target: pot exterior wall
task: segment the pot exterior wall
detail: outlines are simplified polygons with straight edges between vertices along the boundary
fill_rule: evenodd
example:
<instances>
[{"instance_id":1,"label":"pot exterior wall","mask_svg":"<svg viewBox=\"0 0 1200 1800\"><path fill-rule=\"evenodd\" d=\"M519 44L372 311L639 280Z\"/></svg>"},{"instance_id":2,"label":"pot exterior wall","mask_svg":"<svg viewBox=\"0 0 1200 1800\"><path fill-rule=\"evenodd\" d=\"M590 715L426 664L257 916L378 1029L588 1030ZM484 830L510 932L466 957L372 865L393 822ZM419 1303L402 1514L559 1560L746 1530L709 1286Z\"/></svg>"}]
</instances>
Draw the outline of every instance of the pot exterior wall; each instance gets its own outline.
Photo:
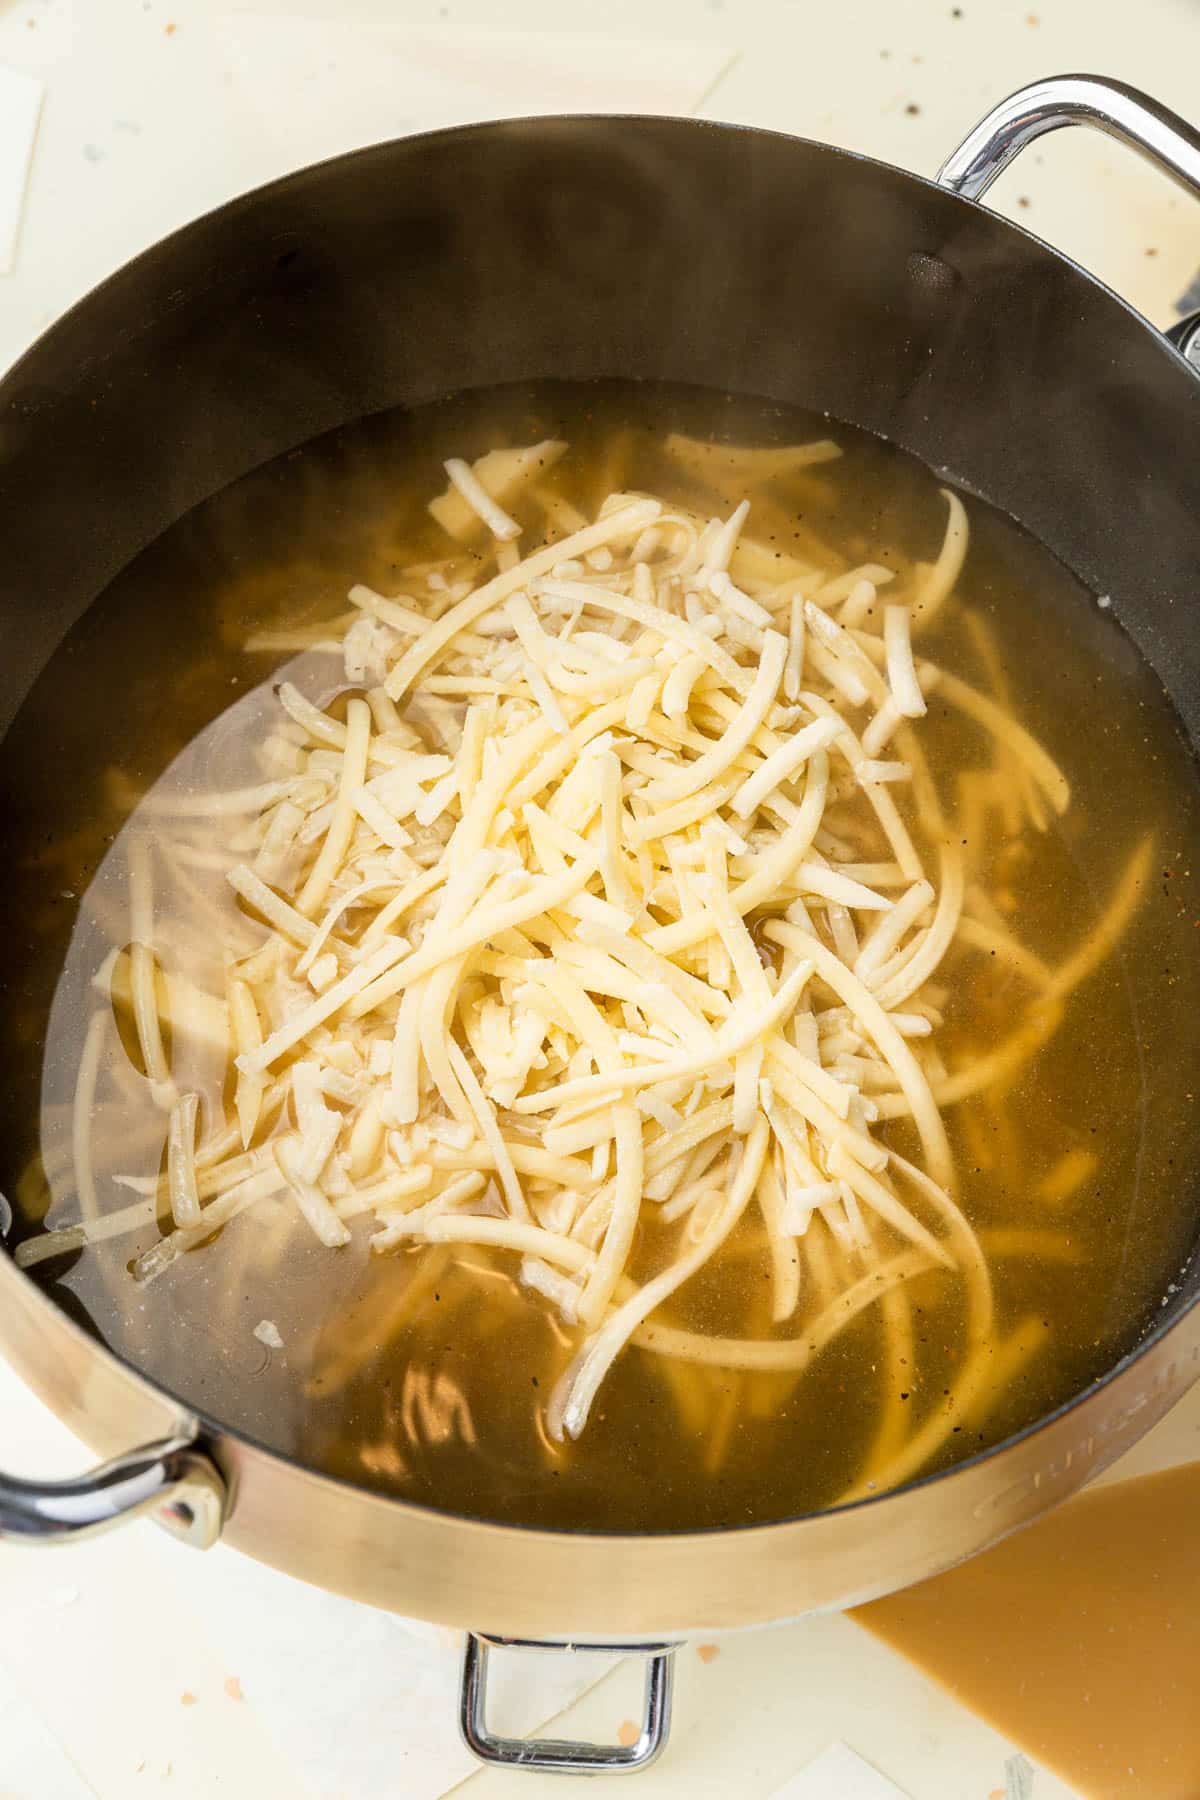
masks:
<instances>
[{"instance_id":1,"label":"pot exterior wall","mask_svg":"<svg viewBox=\"0 0 1200 1800\"><path fill-rule=\"evenodd\" d=\"M946 1475L843 1509L783 1524L702 1533L630 1537L545 1532L486 1524L439 1514L324 1478L242 1440L202 1426L202 1440L230 1481L231 1502L223 1542L299 1578L397 1613L507 1637L549 1640L647 1641L687 1632L732 1630L865 1602L942 1571L1036 1517L1098 1473L1149 1429L1200 1373L1200 1318L1194 1310L1096 1390L1024 1436ZM5 1353L17 1371L72 1430L106 1457L195 1423L147 1383L90 1340L8 1263L0 1263L0 1301Z\"/></svg>"}]
</instances>

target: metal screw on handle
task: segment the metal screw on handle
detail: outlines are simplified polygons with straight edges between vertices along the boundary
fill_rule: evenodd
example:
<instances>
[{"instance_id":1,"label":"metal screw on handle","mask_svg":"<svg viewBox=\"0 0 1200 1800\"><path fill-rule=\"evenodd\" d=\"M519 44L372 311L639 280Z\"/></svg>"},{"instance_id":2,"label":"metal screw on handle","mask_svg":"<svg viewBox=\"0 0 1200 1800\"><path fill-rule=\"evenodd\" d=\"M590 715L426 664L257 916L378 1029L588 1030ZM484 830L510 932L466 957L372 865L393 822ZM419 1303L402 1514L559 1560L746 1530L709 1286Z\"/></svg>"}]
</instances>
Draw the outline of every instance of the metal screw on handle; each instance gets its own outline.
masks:
<instances>
[{"instance_id":1,"label":"metal screw on handle","mask_svg":"<svg viewBox=\"0 0 1200 1800\"><path fill-rule=\"evenodd\" d=\"M648 1767L663 1751L670 1732L675 1646L667 1644L609 1645L562 1645L485 1637L468 1632L463 1661L459 1728L467 1746L483 1763L544 1773L551 1772L590 1775L628 1773ZM491 1646L559 1653L643 1654L647 1659L643 1720L638 1738L629 1746L550 1739L519 1739L493 1735L486 1722L488 1657Z\"/></svg>"},{"instance_id":2,"label":"metal screw on handle","mask_svg":"<svg viewBox=\"0 0 1200 1800\"><path fill-rule=\"evenodd\" d=\"M941 186L968 199L978 200L1019 153L1044 133L1070 125L1088 125L1132 146L1195 194L1200 194L1200 131L1135 88L1108 78L1070 73L1036 82L1015 92L993 109L973 130L945 162L935 178Z\"/></svg>"}]
</instances>

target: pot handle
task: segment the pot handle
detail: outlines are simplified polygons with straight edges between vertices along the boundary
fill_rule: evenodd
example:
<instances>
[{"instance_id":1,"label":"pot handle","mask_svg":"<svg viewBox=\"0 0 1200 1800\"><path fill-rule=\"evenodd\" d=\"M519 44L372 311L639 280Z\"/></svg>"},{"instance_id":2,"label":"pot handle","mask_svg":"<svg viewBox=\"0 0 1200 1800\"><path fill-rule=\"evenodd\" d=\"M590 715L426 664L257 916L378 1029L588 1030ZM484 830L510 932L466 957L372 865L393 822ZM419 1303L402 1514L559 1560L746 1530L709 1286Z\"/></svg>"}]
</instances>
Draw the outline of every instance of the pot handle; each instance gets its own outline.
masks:
<instances>
[{"instance_id":1,"label":"pot handle","mask_svg":"<svg viewBox=\"0 0 1200 1800\"><path fill-rule=\"evenodd\" d=\"M940 186L964 198L977 201L1018 154L1044 133L1071 125L1089 125L1134 148L1196 196L1200 197L1200 131L1137 89L1117 80L1082 74L1067 74L1044 79L1016 91L989 112L945 161L935 178ZM1177 323L1168 334L1170 341L1200 369L1200 312Z\"/></svg>"},{"instance_id":2,"label":"pot handle","mask_svg":"<svg viewBox=\"0 0 1200 1800\"><path fill-rule=\"evenodd\" d=\"M498 1638L468 1632L464 1651L460 1706L460 1732L469 1750L485 1764L542 1773L569 1773L588 1775L629 1773L648 1767L665 1749L671 1724L675 1645L666 1643L628 1645L606 1644L571 1645ZM491 1647L562 1653L644 1654L646 1661L644 1710L640 1733L631 1745L617 1745L553 1739L497 1737L488 1727L486 1718L488 1658Z\"/></svg>"},{"instance_id":3,"label":"pot handle","mask_svg":"<svg viewBox=\"0 0 1200 1800\"><path fill-rule=\"evenodd\" d=\"M227 1508L227 1485L215 1464L190 1436L179 1435L124 1454L83 1475L59 1482L36 1482L0 1475L0 1543L47 1545L83 1540L138 1517L150 1516L181 1540L201 1549L212 1547L220 1536Z\"/></svg>"}]
</instances>

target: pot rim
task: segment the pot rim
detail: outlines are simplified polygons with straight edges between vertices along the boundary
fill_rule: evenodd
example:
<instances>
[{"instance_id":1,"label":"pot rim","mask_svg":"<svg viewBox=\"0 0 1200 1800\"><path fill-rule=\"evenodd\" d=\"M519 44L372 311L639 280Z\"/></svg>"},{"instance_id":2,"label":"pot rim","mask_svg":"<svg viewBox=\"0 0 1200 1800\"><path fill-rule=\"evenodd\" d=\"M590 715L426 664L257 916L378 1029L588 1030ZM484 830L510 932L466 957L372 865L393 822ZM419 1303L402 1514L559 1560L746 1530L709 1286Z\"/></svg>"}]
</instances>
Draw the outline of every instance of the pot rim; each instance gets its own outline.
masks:
<instances>
[{"instance_id":1,"label":"pot rim","mask_svg":"<svg viewBox=\"0 0 1200 1800\"><path fill-rule=\"evenodd\" d=\"M240 212L317 177L378 157L392 156L403 146L416 150L445 141L458 141L519 129L620 126L645 127L688 135L700 133L770 140L876 169L937 194L948 207L986 213L996 226L1045 252L1111 299L1136 325L1147 331L1190 378L1200 380L1200 371L1146 316L1116 290L1063 251L1022 224L950 189L937 179L864 152L776 128L688 115L595 111L575 113L520 114L439 127L385 139L308 163L210 206L121 262L53 319L7 368L0 368L0 403L8 385L79 313L143 267L160 251L225 215L235 218ZM105 357L89 358L86 367L104 363ZM135 329L125 342L140 334Z\"/></svg>"}]
</instances>

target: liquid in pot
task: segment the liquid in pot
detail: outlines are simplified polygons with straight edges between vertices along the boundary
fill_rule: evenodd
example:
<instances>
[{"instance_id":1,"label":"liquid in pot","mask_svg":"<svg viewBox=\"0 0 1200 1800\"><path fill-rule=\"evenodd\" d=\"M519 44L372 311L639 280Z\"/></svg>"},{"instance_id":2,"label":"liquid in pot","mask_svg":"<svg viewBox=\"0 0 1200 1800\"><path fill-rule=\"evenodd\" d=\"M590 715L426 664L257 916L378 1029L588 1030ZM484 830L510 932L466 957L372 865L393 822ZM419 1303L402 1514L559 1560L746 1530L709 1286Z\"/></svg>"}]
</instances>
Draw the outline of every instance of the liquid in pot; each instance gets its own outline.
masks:
<instances>
[{"instance_id":1,"label":"liquid in pot","mask_svg":"<svg viewBox=\"0 0 1200 1800\"><path fill-rule=\"evenodd\" d=\"M1069 1399L1134 1344L1185 1262L1194 1237L1197 1136L1188 1079L1197 1049L1197 793L1192 757L1162 690L1104 605L1010 521L971 500L972 547L954 598L920 641L920 653L994 698L1043 744L1071 781L1071 807L1038 830L1004 817L979 781L996 752L977 722L931 692L922 743L943 803L956 819L978 933L954 944L935 977L948 1075L994 1055L1029 1023L1031 1046L1004 1078L943 1108L958 1174L956 1198L979 1238L994 1283L996 1372L986 1406L938 1429L963 1361L967 1321L960 1289L928 1271L904 1304L868 1306L801 1373L709 1367L630 1346L603 1383L579 1441L548 1436L545 1405L578 1340L505 1249L437 1243L372 1257L362 1235L332 1255L282 1207L273 1223L246 1216L141 1289L128 1270L161 1235L158 1224L35 1266L57 1301L191 1406L333 1474L449 1510L501 1520L604 1529L671 1529L785 1518L866 1490L906 1443L929 1437L928 1469L965 1458ZM255 473L188 516L124 572L58 650L0 749L0 790L11 826L0 1055L12 1112L0 1176L17 1212L13 1241L78 1218L71 1117L97 967L129 943L127 850L132 828L162 835L164 796L254 780L251 755L295 636L342 612L353 580L392 594L405 566L446 551L424 506L445 484L441 459L551 437L571 446L544 486L589 518L608 492L646 490L710 516L736 500L720 461L688 465L667 449L671 432L734 446L785 445L834 436L842 458L745 492L781 552L837 571L871 560L906 577L938 554L946 510L930 471L867 435L757 401L608 385L495 391L363 423ZM803 1238L800 1309L791 1324L772 1324L772 1265L761 1218L750 1208L719 1257L667 1303L662 1321L682 1331L772 1340L802 1334L845 1249L817 1218ZM164 1167L166 1127L121 1008L99 1051L94 1140L98 1208L113 1212ZM1037 968L1061 972L1096 936L1131 870L1137 893L1117 942L1066 995L1051 1032L1040 1033ZM342 718L353 687L323 651L301 651L291 673ZM665 1258L662 1236L643 1224L629 1266L636 1280L654 1276ZM988 934L1011 924L1032 963L987 951ZM900 1156L913 1153L912 1122L899 1116L878 1133ZM190 884L218 906L222 887L197 865Z\"/></svg>"}]
</instances>

